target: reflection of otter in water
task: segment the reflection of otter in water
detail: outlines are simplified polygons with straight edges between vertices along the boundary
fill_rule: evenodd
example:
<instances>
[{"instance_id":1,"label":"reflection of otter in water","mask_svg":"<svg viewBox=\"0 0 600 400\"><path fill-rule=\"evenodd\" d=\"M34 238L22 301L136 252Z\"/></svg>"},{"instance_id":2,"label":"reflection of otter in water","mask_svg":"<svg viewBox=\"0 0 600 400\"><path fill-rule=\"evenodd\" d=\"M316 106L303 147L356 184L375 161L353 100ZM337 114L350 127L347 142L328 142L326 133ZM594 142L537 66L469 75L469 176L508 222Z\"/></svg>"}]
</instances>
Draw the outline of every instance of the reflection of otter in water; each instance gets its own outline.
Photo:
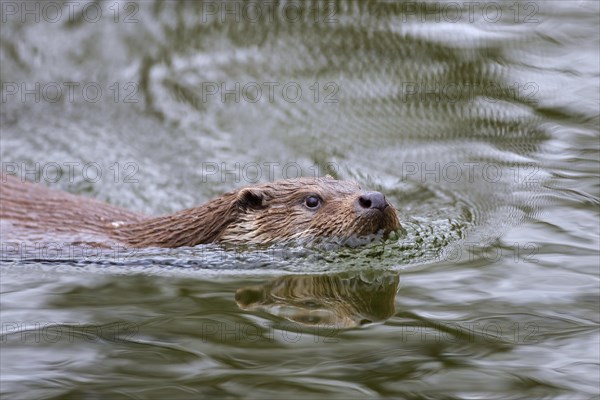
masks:
<instances>
[{"instance_id":1,"label":"reflection of otter in water","mask_svg":"<svg viewBox=\"0 0 600 400\"><path fill-rule=\"evenodd\" d=\"M204 243L265 244L289 240L312 241L330 238L342 243L352 243L354 239L386 235L401 228L395 210L380 192L363 192L355 182L335 180L331 178L307 178L277 181L239 189L225 194L199 207L183 210L173 214L152 218L114 206L83 197L48 189L41 185L22 183L10 176L2 176L0 187L0 218L3 241L34 240L45 237L67 239L71 242L99 243L112 241L133 247L168 247L191 246Z\"/></svg>"},{"instance_id":2,"label":"reflection of otter in water","mask_svg":"<svg viewBox=\"0 0 600 400\"><path fill-rule=\"evenodd\" d=\"M399 274L385 273L370 281L363 280L360 276L344 277L340 275L322 276L297 275L281 277L260 286L242 288L237 291L235 297L239 307L245 310L262 310L298 323L306 325L334 328L349 328L386 320L395 313L394 301L399 282Z\"/></svg>"}]
</instances>

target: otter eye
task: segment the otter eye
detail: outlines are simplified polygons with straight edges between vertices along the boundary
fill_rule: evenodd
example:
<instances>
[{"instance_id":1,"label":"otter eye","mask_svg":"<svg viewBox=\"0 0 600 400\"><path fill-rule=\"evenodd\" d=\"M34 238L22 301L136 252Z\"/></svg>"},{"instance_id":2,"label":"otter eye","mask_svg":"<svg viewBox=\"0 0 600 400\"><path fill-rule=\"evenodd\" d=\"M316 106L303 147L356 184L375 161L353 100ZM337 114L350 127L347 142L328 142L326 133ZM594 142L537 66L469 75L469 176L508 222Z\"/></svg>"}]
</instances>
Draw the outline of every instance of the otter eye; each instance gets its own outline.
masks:
<instances>
[{"instance_id":1,"label":"otter eye","mask_svg":"<svg viewBox=\"0 0 600 400\"><path fill-rule=\"evenodd\" d=\"M320 198L316 196L309 196L305 199L304 203L306 207L310 209L314 209L318 208L321 204L322 202L321 198Z\"/></svg>"}]
</instances>

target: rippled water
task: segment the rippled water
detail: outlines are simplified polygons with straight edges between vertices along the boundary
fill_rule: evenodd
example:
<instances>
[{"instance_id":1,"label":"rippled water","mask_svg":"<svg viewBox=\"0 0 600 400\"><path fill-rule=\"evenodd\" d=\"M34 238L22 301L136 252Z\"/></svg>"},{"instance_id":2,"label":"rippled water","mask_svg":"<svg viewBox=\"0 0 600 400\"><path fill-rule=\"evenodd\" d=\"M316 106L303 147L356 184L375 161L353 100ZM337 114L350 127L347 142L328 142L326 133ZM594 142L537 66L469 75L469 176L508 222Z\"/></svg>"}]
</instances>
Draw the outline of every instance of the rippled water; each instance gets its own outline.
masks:
<instances>
[{"instance_id":1,"label":"rippled water","mask_svg":"<svg viewBox=\"0 0 600 400\"><path fill-rule=\"evenodd\" d=\"M176 249L106 252L66 246L49 240L34 247L18 246L2 237L1 314L1 391L8 398L346 398L380 397L505 398L541 397L594 398L599 394L599 81L599 8L596 2L492 2L470 7L467 3L319 2L294 3L146 2L65 3L3 2L0 49L2 172L151 214L170 212L202 203L224 191L259 180L330 174L385 193L398 209L405 234L381 244L323 252L291 246L241 252L212 245Z\"/></svg>"}]
</instances>

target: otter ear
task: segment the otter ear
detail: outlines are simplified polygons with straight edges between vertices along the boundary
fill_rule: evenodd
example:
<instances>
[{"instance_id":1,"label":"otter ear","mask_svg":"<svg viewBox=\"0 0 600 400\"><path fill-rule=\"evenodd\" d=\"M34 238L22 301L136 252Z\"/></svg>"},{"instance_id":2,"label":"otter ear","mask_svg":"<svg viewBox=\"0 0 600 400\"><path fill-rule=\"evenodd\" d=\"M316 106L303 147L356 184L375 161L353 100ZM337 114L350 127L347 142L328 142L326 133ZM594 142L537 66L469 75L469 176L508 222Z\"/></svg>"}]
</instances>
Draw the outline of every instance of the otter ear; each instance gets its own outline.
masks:
<instances>
[{"instance_id":1,"label":"otter ear","mask_svg":"<svg viewBox=\"0 0 600 400\"><path fill-rule=\"evenodd\" d=\"M248 308L254 305L263 303L265 300L265 292L263 288L257 287L249 287L243 288L237 290L235 295L235 299L238 305L243 308Z\"/></svg>"},{"instance_id":2,"label":"otter ear","mask_svg":"<svg viewBox=\"0 0 600 400\"><path fill-rule=\"evenodd\" d=\"M253 188L245 188L240 190L237 196L237 204L240 209L245 210L251 209L254 210L262 209L266 208L267 204L266 197L259 189Z\"/></svg>"}]
</instances>

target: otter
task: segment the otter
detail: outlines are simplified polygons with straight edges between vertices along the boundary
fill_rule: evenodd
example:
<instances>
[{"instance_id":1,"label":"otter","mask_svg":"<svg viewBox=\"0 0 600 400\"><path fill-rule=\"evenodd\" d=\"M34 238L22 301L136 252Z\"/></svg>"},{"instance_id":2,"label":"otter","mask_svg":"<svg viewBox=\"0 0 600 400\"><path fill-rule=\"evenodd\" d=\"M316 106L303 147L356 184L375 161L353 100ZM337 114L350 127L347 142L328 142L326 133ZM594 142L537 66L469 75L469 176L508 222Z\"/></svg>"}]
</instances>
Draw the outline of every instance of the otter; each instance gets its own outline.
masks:
<instances>
[{"instance_id":1,"label":"otter","mask_svg":"<svg viewBox=\"0 0 600 400\"><path fill-rule=\"evenodd\" d=\"M95 200L51 189L39 184L23 182L12 176L3 175L0 187L0 227L3 242L24 240L33 241L48 240L49 236L56 241L105 247L107 242L136 248L153 247L172 248L210 243L257 245L291 241L311 242L329 239L342 244L351 244L358 240L377 237L386 238L390 233L401 229L395 209L380 192L362 190L356 182L336 180L330 177L282 180L245 187L226 193L201 206L158 217L151 217Z\"/></svg>"}]
</instances>

